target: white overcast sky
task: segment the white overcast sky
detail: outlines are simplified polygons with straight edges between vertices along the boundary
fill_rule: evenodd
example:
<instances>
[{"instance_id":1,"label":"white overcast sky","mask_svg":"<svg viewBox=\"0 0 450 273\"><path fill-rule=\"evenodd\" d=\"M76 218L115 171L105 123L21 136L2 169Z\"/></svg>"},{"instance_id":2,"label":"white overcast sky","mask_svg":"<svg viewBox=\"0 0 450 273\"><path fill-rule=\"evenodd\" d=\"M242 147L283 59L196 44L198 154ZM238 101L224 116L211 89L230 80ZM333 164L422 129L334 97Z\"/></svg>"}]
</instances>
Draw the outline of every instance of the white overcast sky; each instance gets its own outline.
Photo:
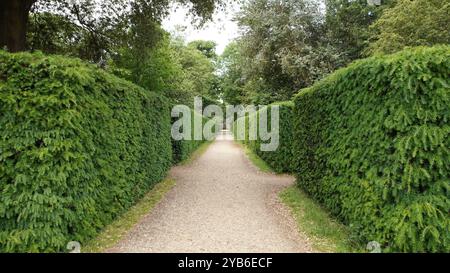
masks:
<instances>
[{"instance_id":1,"label":"white overcast sky","mask_svg":"<svg viewBox=\"0 0 450 273\"><path fill-rule=\"evenodd\" d=\"M200 29L192 28L191 19L188 15L188 8L179 7L176 9L172 9L171 15L163 21L163 28L170 32L174 31L179 26L186 28L184 35L187 42L195 40L211 40L217 42L217 54L221 54L229 42L238 36L238 27L236 23L232 21L234 14L239 11L239 4L229 4L226 12L221 11L215 13L213 22L210 22Z\"/></svg>"}]
</instances>

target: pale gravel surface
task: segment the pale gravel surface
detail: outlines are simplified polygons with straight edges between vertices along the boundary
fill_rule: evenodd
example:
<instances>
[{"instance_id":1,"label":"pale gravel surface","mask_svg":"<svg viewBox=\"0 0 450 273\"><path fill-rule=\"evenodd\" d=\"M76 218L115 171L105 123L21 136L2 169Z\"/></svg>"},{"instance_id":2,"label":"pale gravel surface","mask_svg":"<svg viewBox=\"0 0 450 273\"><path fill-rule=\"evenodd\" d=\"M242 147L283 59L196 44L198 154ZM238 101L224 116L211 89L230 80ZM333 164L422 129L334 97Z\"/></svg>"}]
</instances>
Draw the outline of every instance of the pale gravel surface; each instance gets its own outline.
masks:
<instances>
[{"instance_id":1,"label":"pale gravel surface","mask_svg":"<svg viewBox=\"0 0 450 273\"><path fill-rule=\"evenodd\" d=\"M236 252L266 253L271 252L313 252L307 237L299 233L289 210L279 200L278 193L295 181L289 176L279 176L260 172L246 157L243 150L234 142L229 134L224 133L214 142L202 156L189 165L172 168L171 175L176 181L176 185L153 211L143 218L118 245L106 252L159 252L166 253L179 252L183 253L190 252L200 253L211 252L225 253Z\"/></svg>"}]
</instances>

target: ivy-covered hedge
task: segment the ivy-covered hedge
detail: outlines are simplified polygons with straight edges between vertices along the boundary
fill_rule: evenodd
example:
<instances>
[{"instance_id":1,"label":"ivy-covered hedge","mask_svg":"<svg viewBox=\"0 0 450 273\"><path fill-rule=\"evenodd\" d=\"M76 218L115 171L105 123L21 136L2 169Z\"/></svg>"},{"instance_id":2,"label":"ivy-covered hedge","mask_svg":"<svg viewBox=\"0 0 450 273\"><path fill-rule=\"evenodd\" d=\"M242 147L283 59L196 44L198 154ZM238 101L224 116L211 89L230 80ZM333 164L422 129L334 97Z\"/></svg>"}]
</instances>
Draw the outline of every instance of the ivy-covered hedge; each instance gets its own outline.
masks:
<instances>
[{"instance_id":1,"label":"ivy-covered hedge","mask_svg":"<svg viewBox=\"0 0 450 273\"><path fill-rule=\"evenodd\" d=\"M249 140L249 116L245 116L245 139L241 142L248 147L269 165L276 173L289 173L293 172L293 164L292 166L293 158L292 148L293 142L293 109L294 105L293 102L278 102L280 103L275 103L268 107L267 113L268 129L272 128L271 121L271 106L275 105L279 106L279 148L275 151L261 151L261 144L266 142L264 142L259 139L259 133L257 140ZM237 136L237 127L235 121L233 128L233 132L236 138ZM259 110L256 114L256 119L259 124Z\"/></svg>"},{"instance_id":2,"label":"ivy-covered hedge","mask_svg":"<svg viewBox=\"0 0 450 273\"><path fill-rule=\"evenodd\" d=\"M302 91L295 97L294 130L294 151L295 167L299 186L322 203L351 227L362 242L378 241L386 251L439 252L450 252L450 92L450 46L439 46L432 48L421 48L409 49L394 55L378 56L357 62L331 76L310 88Z\"/></svg>"},{"instance_id":3,"label":"ivy-covered hedge","mask_svg":"<svg viewBox=\"0 0 450 273\"><path fill-rule=\"evenodd\" d=\"M0 252L44 252L63 251L68 241L84 241L93 236L103 227L128 208L156 183L164 178L172 160L170 129L170 109L166 99L106 73L92 65L87 65L78 60L54 56L48 57L38 53L11 54L0 51Z\"/></svg>"}]
</instances>

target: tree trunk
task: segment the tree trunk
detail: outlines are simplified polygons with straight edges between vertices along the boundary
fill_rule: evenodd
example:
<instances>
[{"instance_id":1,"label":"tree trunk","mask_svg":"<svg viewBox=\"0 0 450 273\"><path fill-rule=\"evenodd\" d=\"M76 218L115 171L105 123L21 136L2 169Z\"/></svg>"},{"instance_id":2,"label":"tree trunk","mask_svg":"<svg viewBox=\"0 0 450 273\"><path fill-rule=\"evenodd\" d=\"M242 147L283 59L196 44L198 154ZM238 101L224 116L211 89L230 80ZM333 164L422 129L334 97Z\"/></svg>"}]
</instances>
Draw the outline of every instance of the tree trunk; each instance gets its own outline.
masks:
<instances>
[{"instance_id":1,"label":"tree trunk","mask_svg":"<svg viewBox=\"0 0 450 273\"><path fill-rule=\"evenodd\" d=\"M37 0L0 0L0 47L2 50L5 46L10 52L15 52L24 51L26 48L26 37L28 18L30 10L32 5Z\"/></svg>"}]
</instances>

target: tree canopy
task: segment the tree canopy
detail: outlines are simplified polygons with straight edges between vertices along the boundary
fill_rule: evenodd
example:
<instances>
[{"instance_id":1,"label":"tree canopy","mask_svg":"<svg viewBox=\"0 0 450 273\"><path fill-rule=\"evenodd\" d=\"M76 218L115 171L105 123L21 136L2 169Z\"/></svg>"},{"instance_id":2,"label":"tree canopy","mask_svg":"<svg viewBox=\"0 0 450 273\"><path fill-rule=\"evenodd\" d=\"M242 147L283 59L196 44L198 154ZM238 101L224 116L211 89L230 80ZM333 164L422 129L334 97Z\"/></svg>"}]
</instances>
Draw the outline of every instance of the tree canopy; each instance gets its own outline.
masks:
<instances>
[{"instance_id":1,"label":"tree canopy","mask_svg":"<svg viewBox=\"0 0 450 273\"><path fill-rule=\"evenodd\" d=\"M392 53L402 49L406 46L448 44L450 40L450 33L447 28L450 23L449 0L382 0L380 5L372 5L366 0L325 0L323 6L320 1L306 0L247 0L236 18L242 34L228 48L220 59L222 75L222 91L224 99L230 102L257 103L267 103L288 100L302 88L310 86L332 72L356 60L378 53Z\"/></svg>"},{"instance_id":2,"label":"tree canopy","mask_svg":"<svg viewBox=\"0 0 450 273\"><path fill-rule=\"evenodd\" d=\"M217 56L216 51L217 43L213 41L212 41L196 40L198 41L193 41L188 44L189 47L199 50L204 55L208 58L211 59L215 59Z\"/></svg>"},{"instance_id":3,"label":"tree canopy","mask_svg":"<svg viewBox=\"0 0 450 273\"><path fill-rule=\"evenodd\" d=\"M212 17L214 10L225 8L226 0L109 0L105 1L89 0L70 1L56 0L7 0L0 3L0 23L9 22L0 25L0 45L14 45L10 50L40 50L46 53L73 56L95 63L150 90L163 93L175 101L188 103L195 94L235 104L240 103L264 104L288 100L302 88L310 86L335 70L361 58L374 54L395 52L407 46L443 44L448 44L450 40L449 26L450 0L382 0L380 5L370 5L367 0L245 0L235 17L240 29L240 36L229 45L221 56L216 56L216 42L203 40L187 43L161 29L161 22L167 16L172 3L188 6L193 18L193 24L200 26ZM25 28L26 39L19 37ZM21 15L15 12L19 10L26 13Z\"/></svg>"},{"instance_id":4,"label":"tree canopy","mask_svg":"<svg viewBox=\"0 0 450 273\"><path fill-rule=\"evenodd\" d=\"M6 0L0 2L0 47L6 46L11 51L21 51L26 49L26 35L29 12L36 13L48 12L64 17L67 21L76 25L88 33L94 43L105 45L101 49L108 51L109 47L117 43L136 40L148 44L154 40L152 24L161 22L164 17L168 15L170 4L177 3L190 7L190 12L194 17L194 21L200 24L211 19L215 9L223 7L227 2L223 0L109 0L102 1L90 0L67 1L61 0Z\"/></svg>"},{"instance_id":5,"label":"tree canopy","mask_svg":"<svg viewBox=\"0 0 450 273\"><path fill-rule=\"evenodd\" d=\"M449 29L450 23L450 0L417 0L413 1L407 0L399 0L396 6L386 11L379 20L374 23L372 27L373 33L373 40L368 49L368 54L383 53L393 53L402 49L407 46L431 46L437 44L450 44L450 33Z\"/></svg>"},{"instance_id":6,"label":"tree canopy","mask_svg":"<svg viewBox=\"0 0 450 273\"><path fill-rule=\"evenodd\" d=\"M227 98L230 93L236 93L243 102L264 103L287 100L300 89L311 85L337 68L345 65L360 56L367 33L367 28L375 14L369 14L369 10L376 10L380 7L369 7L366 2L356 1L330 0L326 1L326 11L319 1L305 0L248 0L236 18L241 30L241 35L226 54L224 62L235 66L227 71L233 74L225 77L223 90ZM352 31L351 28L358 29L364 29L364 31ZM236 50L240 53L228 54ZM242 74L237 77L236 71ZM237 59L230 62L230 58ZM236 65L241 66L237 70Z\"/></svg>"},{"instance_id":7,"label":"tree canopy","mask_svg":"<svg viewBox=\"0 0 450 273\"><path fill-rule=\"evenodd\" d=\"M381 1L382 5L377 6L368 4L368 0L326 0L326 8L325 23L327 39L330 44L340 53L341 64L345 65L354 60L364 57L364 51L368 44L368 40L371 35L370 25L377 21L386 8L392 7L396 2L396 0L387 0Z\"/></svg>"}]
</instances>

